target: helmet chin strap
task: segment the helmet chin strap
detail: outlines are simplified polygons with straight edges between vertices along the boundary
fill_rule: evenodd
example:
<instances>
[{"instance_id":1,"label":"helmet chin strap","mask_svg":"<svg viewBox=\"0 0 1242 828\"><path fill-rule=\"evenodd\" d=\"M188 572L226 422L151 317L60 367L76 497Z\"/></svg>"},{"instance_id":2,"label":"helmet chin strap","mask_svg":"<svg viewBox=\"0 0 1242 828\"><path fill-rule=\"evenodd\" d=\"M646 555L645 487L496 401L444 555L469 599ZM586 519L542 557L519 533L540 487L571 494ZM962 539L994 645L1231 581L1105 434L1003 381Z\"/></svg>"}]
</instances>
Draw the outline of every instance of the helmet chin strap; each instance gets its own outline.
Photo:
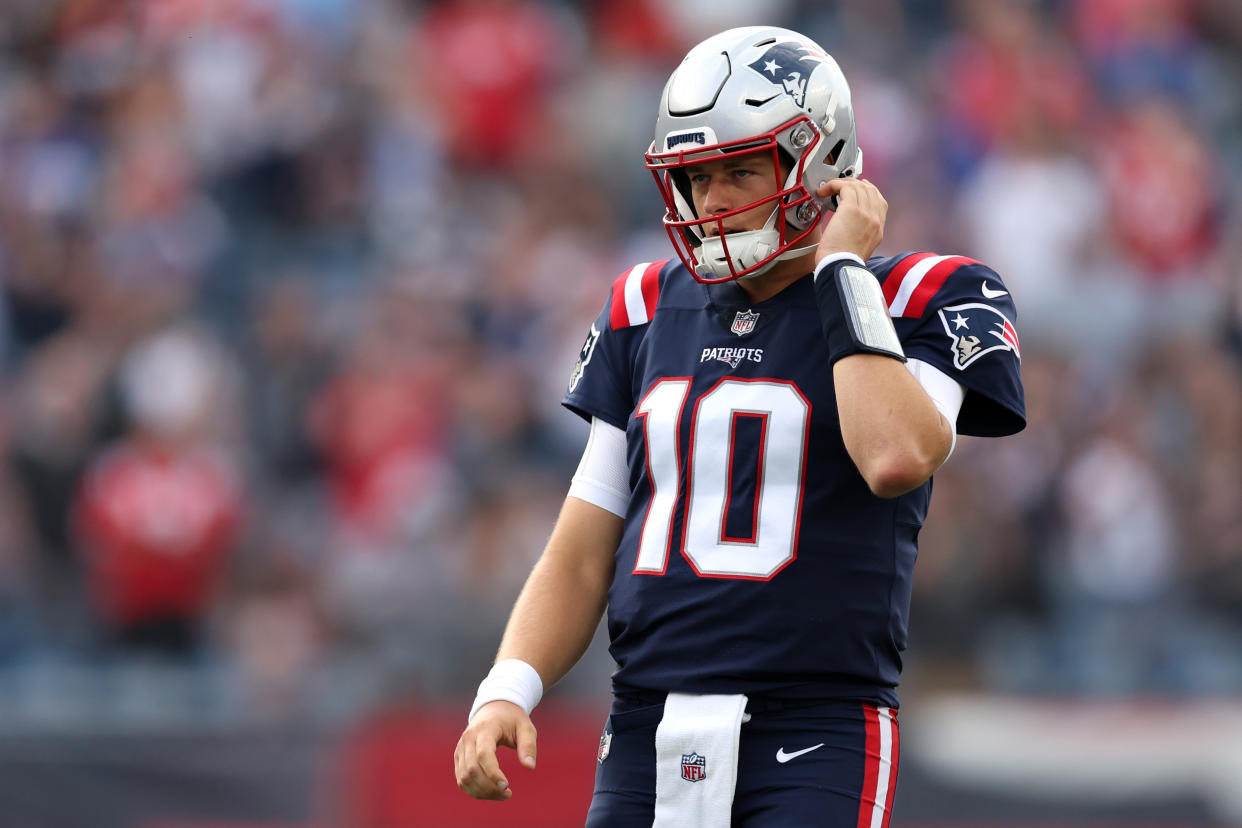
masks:
<instances>
[{"instance_id":1,"label":"helmet chin strap","mask_svg":"<svg viewBox=\"0 0 1242 828\"><path fill-rule=\"evenodd\" d=\"M743 270L770 256L780 246L780 234L775 228L779 205L775 205L762 228L729 234L729 256L725 257L723 236L705 236L696 254L696 272L720 278L726 277L739 270ZM814 249L816 244L788 250L777 256L754 272L743 276L740 280L754 278L766 272L778 262L799 257Z\"/></svg>"}]
</instances>

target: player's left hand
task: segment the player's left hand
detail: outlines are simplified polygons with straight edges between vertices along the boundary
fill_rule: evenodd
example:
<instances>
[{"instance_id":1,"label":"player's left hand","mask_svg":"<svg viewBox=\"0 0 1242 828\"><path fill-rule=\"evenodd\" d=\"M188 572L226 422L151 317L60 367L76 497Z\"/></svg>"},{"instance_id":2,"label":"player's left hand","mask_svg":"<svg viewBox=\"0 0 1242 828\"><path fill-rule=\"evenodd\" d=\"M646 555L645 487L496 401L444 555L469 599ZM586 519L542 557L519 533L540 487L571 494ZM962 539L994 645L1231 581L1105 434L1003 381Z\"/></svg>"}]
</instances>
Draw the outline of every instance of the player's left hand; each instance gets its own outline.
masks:
<instances>
[{"instance_id":1,"label":"player's left hand","mask_svg":"<svg viewBox=\"0 0 1242 828\"><path fill-rule=\"evenodd\" d=\"M816 255L817 261L832 253L847 252L858 255L865 263L883 239L888 204L876 186L865 179L843 178L827 182L816 191L821 198L838 197L838 209L827 217L827 222L820 239Z\"/></svg>"}]
</instances>

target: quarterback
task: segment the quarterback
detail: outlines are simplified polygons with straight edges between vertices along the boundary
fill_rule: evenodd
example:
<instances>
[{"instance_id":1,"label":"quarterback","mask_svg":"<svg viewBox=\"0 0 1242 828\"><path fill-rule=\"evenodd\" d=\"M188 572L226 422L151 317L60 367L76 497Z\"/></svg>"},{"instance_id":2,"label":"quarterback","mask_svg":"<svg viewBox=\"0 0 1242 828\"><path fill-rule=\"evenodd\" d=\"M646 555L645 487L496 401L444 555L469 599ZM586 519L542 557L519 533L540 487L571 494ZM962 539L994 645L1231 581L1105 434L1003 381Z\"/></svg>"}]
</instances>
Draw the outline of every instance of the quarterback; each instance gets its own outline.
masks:
<instances>
[{"instance_id":1,"label":"quarterback","mask_svg":"<svg viewBox=\"0 0 1242 828\"><path fill-rule=\"evenodd\" d=\"M591 422L590 437L557 523L512 612L493 669L482 682L454 757L458 786L476 798L504 800L514 795L496 757L498 745L516 749L522 766L536 767L536 735L529 712L582 655L605 609L615 669L612 708L601 735L588 826L836 826L884 828L889 820L899 761L898 688L920 527L929 507L932 475L953 451L957 435L1002 436L1024 428L1025 415L1014 301L997 273L965 256L912 252L878 258L888 203L865 178L848 85L836 62L810 39L784 28L754 27L725 31L692 48L664 88L646 161L667 206L664 219L675 257L631 266L613 284L570 376L564 405Z\"/></svg>"}]
</instances>

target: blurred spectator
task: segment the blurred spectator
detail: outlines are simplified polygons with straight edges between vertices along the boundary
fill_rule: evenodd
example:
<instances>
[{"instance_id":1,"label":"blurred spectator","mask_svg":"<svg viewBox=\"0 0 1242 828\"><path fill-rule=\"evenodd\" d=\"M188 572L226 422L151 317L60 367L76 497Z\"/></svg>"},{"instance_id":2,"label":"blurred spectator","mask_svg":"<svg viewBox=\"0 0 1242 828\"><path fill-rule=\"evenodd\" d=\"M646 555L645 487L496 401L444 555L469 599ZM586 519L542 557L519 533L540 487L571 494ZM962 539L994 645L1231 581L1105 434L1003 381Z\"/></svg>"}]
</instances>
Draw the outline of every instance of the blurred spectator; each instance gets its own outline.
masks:
<instances>
[{"instance_id":1,"label":"blurred spectator","mask_svg":"<svg viewBox=\"0 0 1242 828\"><path fill-rule=\"evenodd\" d=\"M1173 484L1181 514L1185 543L1185 566L1204 608L1214 613L1223 613L1236 625L1242 618L1242 465L1242 369L1223 352L1192 340L1172 344L1162 354L1168 384L1165 397L1158 402L1168 415L1160 431L1166 450L1165 475Z\"/></svg>"},{"instance_id":2,"label":"blurred spectator","mask_svg":"<svg viewBox=\"0 0 1242 828\"><path fill-rule=\"evenodd\" d=\"M1000 141L1039 126L1043 131L1073 137L1082 127L1092 90L1077 58L1062 35L1037 13L1036 4L1017 0L961 0L955 5L961 15L962 31L949 40L942 59L941 95L946 110L941 137L945 165L956 175L966 174Z\"/></svg>"},{"instance_id":3,"label":"blurred spectator","mask_svg":"<svg viewBox=\"0 0 1242 828\"><path fill-rule=\"evenodd\" d=\"M451 316L413 298L393 292L375 297L362 328L335 377L328 381L310 407L312 433L327 460L330 485L338 515L345 524L381 539L394 539L423 498L443 494L440 475L444 469L451 383L456 369Z\"/></svg>"},{"instance_id":4,"label":"blurred spectator","mask_svg":"<svg viewBox=\"0 0 1242 828\"><path fill-rule=\"evenodd\" d=\"M1219 167L1200 138L1191 129L1185 113L1168 100L1148 98L1120 111L1116 119L1106 122L1096 144L1107 192L1110 224L1114 242L1123 258L1134 265L1145 279L1156 281L1173 278L1202 278L1204 262L1218 241L1218 195L1215 189L1215 170Z\"/></svg>"},{"instance_id":5,"label":"blurred spectator","mask_svg":"<svg viewBox=\"0 0 1242 828\"><path fill-rule=\"evenodd\" d=\"M244 367L247 376L246 395L250 417L250 444L255 452L259 479L273 487L268 496L279 497L281 492L314 481L322 471L322 458L312 443L305 412L333 368L333 357L326 333L319 328L320 315L306 278L290 274L255 292L247 343L250 357Z\"/></svg>"},{"instance_id":6,"label":"blurred spectator","mask_svg":"<svg viewBox=\"0 0 1242 828\"><path fill-rule=\"evenodd\" d=\"M138 344L121 366L121 391L131 425L126 434L89 465L77 502L77 527L84 552L91 596L108 638L122 648L147 649L176 656L194 655L202 645L205 621L237 541L242 513L242 488L232 464L219 443L219 402L228 398L226 365L210 344L186 331L170 330Z\"/></svg>"},{"instance_id":7,"label":"blurred spectator","mask_svg":"<svg viewBox=\"0 0 1242 828\"><path fill-rule=\"evenodd\" d=\"M462 369L459 325L450 308L429 297L405 293L395 285L371 298L360 328L336 372L319 391L308 409L312 438L325 460L330 538L321 572L327 605L345 639L405 659L405 650L417 640L422 650L412 657L421 664L428 655L426 639L436 638L447 648L451 639L434 622L458 598L464 560L453 552L453 540L470 504L464 501L459 470L452 465L450 434L454 388Z\"/></svg>"},{"instance_id":8,"label":"blurred spectator","mask_svg":"<svg viewBox=\"0 0 1242 828\"><path fill-rule=\"evenodd\" d=\"M416 57L414 77L426 85L437 108L443 113L446 133L441 140L451 160L462 165L487 170L517 171L520 165L540 155L539 145L547 133L548 95L555 73L563 71L568 42L551 6L526 0L454 0L432 6L425 16L411 45Z\"/></svg>"},{"instance_id":9,"label":"blurred spectator","mask_svg":"<svg viewBox=\"0 0 1242 828\"><path fill-rule=\"evenodd\" d=\"M288 719L306 715L309 709L314 670L322 662L326 636L321 609L316 599L314 584L306 570L293 557L270 554L262 568L237 586L235 600L229 607L225 637L238 674L239 691L247 710L259 719Z\"/></svg>"},{"instance_id":10,"label":"blurred spectator","mask_svg":"<svg viewBox=\"0 0 1242 828\"><path fill-rule=\"evenodd\" d=\"M1195 0L1077 0L1072 5L1073 29L1093 70L1099 90L1105 100L1123 102L1155 96L1175 100L1188 98L1195 90L1202 45L1191 26Z\"/></svg>"},{"instance_id":11,"label":"blurred spectator","mask_svg":"<svg viewBox=\"0 0 1242 828\"><path fill-rule=\"evenodd\" d=\"M1062 134L1048 129L1038 112L1020 116L1007 135L996 138L996 145L963 184L958 202L963 220L964 247L1002 273L1018 302L1024 342L1069 353L1088 347L1110 346L1127 331L1117 331L1118 317L1099 318L1093 302L1070 301L1070 296L1125 296L1124 288L1099 284L1090 264L1101 241L1103 226L1100 218L1104 197L1102 183Z\"/></svg>"},{"instance_id":12,"label":"blurred spectator","mask_svg":"<svg viewBox=\"0 0 1242 828\"><path fill-rule=\"evenodd\" d=\"M57 638L70 632L63 627L77 618L82 563L69 536L71 503L83 471L104 438L108 409L104 391L113 362L106 345L78 331L66 331L45 343L28 357L16 382L10 421L11 437L9 455L16 482L20 482L34 531L29 555L37 601L48 609L44 622Z\"/></svg>"}]
</instances>

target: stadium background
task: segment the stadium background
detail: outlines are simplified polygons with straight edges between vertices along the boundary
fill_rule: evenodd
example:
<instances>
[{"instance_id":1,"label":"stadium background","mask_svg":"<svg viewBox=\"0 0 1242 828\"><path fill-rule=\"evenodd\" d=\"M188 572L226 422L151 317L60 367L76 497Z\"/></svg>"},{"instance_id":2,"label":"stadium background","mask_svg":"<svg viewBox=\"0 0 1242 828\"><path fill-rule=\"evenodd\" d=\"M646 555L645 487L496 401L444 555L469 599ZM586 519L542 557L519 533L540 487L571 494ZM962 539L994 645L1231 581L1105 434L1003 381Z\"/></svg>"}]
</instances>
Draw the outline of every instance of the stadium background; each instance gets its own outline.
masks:
<instances>
[{"instance_id":1,"label":"stadium background","mask_svg":"<svg viewBox=\"0 0 1242 828\"><path fill-rule=\"evenodd\" d=\"M563 0L3 0L0 29L0 824L14 828L283 828L581 824L607 692L608 657L599 643L538 710L542 768L516 774L511 804L471 803L453 787L450 752L514 595L549 529L584 440L584 427L557 404L584 331L615 276L634 262L668 257L657 194L641 164L661 83L685 49L712 31L760 22L799 28L836 55L852 83L867 171L892 204L885 251L967 252L1000 270L1018 301L1030 424L1021 436L990 444L965 439L936 478L932 518L923 534L903 710L903 764L894 826L1242 825L1242 6L1234 0Z\"/></svg>"}]
</instances>

